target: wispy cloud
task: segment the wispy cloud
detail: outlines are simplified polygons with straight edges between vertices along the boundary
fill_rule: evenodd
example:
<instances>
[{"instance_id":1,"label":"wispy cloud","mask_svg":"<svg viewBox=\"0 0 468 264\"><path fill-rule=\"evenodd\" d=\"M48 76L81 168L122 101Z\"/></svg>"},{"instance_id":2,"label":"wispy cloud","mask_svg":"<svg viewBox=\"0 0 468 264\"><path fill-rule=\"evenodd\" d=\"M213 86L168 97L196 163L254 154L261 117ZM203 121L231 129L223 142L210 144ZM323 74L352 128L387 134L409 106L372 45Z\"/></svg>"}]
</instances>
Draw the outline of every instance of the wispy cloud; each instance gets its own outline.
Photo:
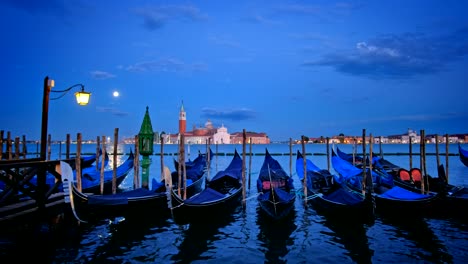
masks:
<instances>
[{"instance_id":1,"label":"wispy cloud","mask_svg":"<svg viewBox=\"0 0 468 264\"><path fill-rule=\"evenodd\" d=\"M129 115L129 113L128 112L124 112L119 110L115 108L109 107L96 107L97 112L109 113L115 115L115 116L124 117Z\"/></svg>"},{"instance_id":2,"label":"wispy cloud","mask_svg":"<svg viewBox=\"0 0 468 264\"><path fill-rule=\"evenodd\" d=\"M353 75L364 76L375 79L408 78L418 75L436 73L446 69L448 64L460 59L468 54L468 28L464 28L460 30L444 36L429 36L422 34L414 34L390 35L378 37L367 42L360 42L356 44L355 48L346 52L325 55L320 60L304 62L302 66L312 67L321 66L329 66L340 72Z\"/></svg>"},{"instance_id":3,"label":"wispy cloud","mask_svg":"<svg viewBox=\"0 0 468 264\"><path fill-rule=\"evenodd\" d=\"M271 25L277 25L282 24L281 22L267 17L259 14L252 14L242 19L242 21L254 24Z\"/></svg>"},{"instance_id":4,"label":"wispy cloud","mask_svg":"<svg viewBox=\"0 0 468 264\"><path fill-rule=\"evenodd\" d=\"M287 5L283 5L276 8L277 12L284 14L301 15L315 15L319 14L322 10L321 6L315 5L294 4L291 4Z\"/></svg>"},{"instance_id":5,"label":"wispy cloud","mask_svg":"<svg viewBox=\"0 0 468 264\"><path fill-rule=\"evenodd\" d=\"M253 119L256 117L256 112L250 109L244 108L226 110L222 110L210 108L203 108L202 111L202 117L218 120L226 120L239 121Z\"/></svg>"},{"instance_id":6,"label":"wispy cloud","mask_svg":"<svg viewBox=\"0 0 468 264\"><path fill-rule=\"evenodd\" d=\"M96 70L90 73L93 78L96 79L105 80L103 79L108 79L116 77L116 76L110 73L102 71Z\"/></svg>"},{"instance_id":7,"label":"wispy cloud","mask_svg":"<svg viewBox=\"0 0 468 264\"><path fill-rule=\"evenodd\" d=\"M140 62L125 67L126 70L132 72L189 72L204 71L207 69L207 65L203 63L186 63L180 60L173 58L169 58L165 59Z\"/></svg>"},{"instance_id":8,"label":"wispy cloud","mask_svg":"<svg viewBox=\"0 0 468 264\"><path fill-rule=\"evenodd\" d=\"M234 40L233 39L232 37L228 36L211 36L209 39L209 40L218 45L230 47L234 48L238 48L240 47L240 43Z\"/></svg>"},{"instance_id":9,"label":"wispy cloud","mask_svg":"<svg viewBox=\"0 0 468 264\"><path fill-rule=\"evenodd\" d=\"M165 25L170 21L178 20L183 21L192 22L205 20L208 16L204 14L196 7L191 5L167 5L165 6L153 6L138 8L134 10L136 14L143 18L143 24L146 29L153 31L161 28Z\"/></svg>"}]
</instances>

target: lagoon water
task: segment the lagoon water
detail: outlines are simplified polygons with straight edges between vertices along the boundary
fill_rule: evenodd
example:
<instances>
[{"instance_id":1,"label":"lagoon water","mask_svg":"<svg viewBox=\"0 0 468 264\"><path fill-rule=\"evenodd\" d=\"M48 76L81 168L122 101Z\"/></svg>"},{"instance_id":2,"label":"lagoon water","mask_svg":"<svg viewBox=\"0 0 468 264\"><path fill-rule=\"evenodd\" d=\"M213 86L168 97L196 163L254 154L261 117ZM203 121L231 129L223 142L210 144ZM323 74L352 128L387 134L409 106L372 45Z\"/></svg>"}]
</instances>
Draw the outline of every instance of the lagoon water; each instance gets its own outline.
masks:
<instances>
[{"instance_id":1,"label":"lagoon water","mask_svg":"<svg viewBox=\"0 0 468 264\"><path fill-rule=\"evenodd\" d=\"M279 222L269 221L259 210L256 198L255 181L264 158L265 148L277 159L286 171L290 173L290 163L296 187L301 188L295 169L296 150L302 151L302 145L293 145L291 160L289 144L271 144L267 145L252 145L251 167L249 154L250 146L246 146L247 183L250 174L251 188L247 190L247 199L245 209L241 204L229 215L224 215L195 224L178 224L168 215L163 215L149 207L147 215L138 219L110 218L91 223L62 227L56 230L28 230L10 235L1 233L0 248L2 263L11 263L32 259L37 261L53 263L466 263L468 256L468 223L463 219L441 216L435 217L425 216L409 217L401 214L391 217L376 216L371 220L349 222L346 217L339 219L327 217L316 212L312 206L306 206L299 195L293 213L287 218ZM449 180L451 184L468 186L468 168L461 163L458 156L449 156ZM385 153L408 153L408 145L397 145L383 144L382 149L386 159L406 169L409 165L409 155L385 155ZM327 168L326 144L306 144L306 151L309 157L318 167ZM232 155L219 155L212 158L210 176L225 168L231 160ZM177 157L177 145L164 145L164 164L174 171L173 159ZM151 155L150 177L160 179L161 170L160 155ZM213 152L233 154L235 148L241 154L243 145L211 145ZM206 152L206 145L186 145L188 158L194 159L199 151ZM437 176L436 156L429 155L426 162L429 175ZM132 188L133 175L132 171L119 188ZM95 153L96 145L83 145L83 153ZM118 152L128 153L134 146L121 144ZM445 145L440 145L440 161L445 165ZM52 149L52 159L58 158L59 148L56 144ZM450 144L449 153L458 154L457 144ZM352 152L352 145L337 145L346 152ZM435 145L429 144L425 153L435 153ZM419 156L413 156L413 167L419 167ZM126 159L126 155L119 155L118 164ZM419 153L419 145L413 145L413 152ZM161 145L155 145L154 151L159 153ZM374 153L379 153L379 146L374 144ZM106 149L112 154L112 146ZM360 145L356 151L363 152Z\"/></svg>"}]
</instances>

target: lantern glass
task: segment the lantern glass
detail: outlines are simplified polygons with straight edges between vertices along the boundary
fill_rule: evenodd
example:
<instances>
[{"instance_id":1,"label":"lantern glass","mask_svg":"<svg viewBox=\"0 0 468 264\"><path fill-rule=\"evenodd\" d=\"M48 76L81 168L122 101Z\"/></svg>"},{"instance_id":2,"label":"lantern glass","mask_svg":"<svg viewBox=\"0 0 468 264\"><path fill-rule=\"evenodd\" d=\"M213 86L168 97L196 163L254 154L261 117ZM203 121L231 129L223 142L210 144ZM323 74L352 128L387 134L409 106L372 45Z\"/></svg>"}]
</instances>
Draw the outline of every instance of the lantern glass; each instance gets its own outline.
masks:
<instances>
[{"instance_id":1,"label":"lantern glass","mask_svg":"<svg viewBox=\"0 0 468 264\"><path fill-rule=\"evenodd\" d=\"M90 95L92 93L81 91L80 92L76 92L75 94L77 102L80 105L87 105L89 103Z\"/></svg>"}]
</instances>

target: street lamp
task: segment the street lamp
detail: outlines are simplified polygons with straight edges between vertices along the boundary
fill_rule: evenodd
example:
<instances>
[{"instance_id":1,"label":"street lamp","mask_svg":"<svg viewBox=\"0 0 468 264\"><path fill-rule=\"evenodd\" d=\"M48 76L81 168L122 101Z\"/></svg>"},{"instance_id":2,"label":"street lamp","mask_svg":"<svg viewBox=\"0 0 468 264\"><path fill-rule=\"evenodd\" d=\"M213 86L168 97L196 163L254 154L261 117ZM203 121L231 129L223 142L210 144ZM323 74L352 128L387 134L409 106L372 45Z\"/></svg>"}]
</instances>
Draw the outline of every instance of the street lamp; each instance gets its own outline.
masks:
<instances>
[{"instance_id":1,"label":"street lamp","mask_svg":"<svg viewBox=\"0 0 468 264\"><path fill-rule=\"evenodd\" d=\"M91 93L84 91L84 84L76 84L64 90L51 90L54 86L54 80L49 79L47 75L44 80L43 106L42 111L42 122L41 137L41 141L40 160L46 160L46 143L47 139L48 117L49 101L58 99L64 96L68 92L72 89L76 87L81 87L81 91L75 93L76 100L79 105L86 105L88 104ZM57 93L62 93L58 97L50 98L50 92Z\"/></svg>"}]
</instances>

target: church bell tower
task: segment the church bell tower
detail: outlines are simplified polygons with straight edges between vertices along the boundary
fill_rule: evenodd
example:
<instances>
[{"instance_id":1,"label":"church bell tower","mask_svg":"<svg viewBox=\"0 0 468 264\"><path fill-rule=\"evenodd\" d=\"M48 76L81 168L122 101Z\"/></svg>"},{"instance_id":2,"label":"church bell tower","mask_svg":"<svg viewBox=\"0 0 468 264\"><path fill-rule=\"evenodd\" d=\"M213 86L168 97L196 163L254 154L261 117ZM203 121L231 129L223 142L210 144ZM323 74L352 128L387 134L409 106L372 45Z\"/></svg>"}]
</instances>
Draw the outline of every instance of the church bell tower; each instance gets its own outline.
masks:
<instances>
[{"instance_id":1,"label":"church bell tower","mask_svg":"<svg viewBox=\"0 0 468 264\"><path fill-rule=\"evenodd\" d=\"M186 113L184 109L183 100L182 103L179 114L179 133L181 134L185 134L186 130Z\"/></svg>"}]
</instances>

